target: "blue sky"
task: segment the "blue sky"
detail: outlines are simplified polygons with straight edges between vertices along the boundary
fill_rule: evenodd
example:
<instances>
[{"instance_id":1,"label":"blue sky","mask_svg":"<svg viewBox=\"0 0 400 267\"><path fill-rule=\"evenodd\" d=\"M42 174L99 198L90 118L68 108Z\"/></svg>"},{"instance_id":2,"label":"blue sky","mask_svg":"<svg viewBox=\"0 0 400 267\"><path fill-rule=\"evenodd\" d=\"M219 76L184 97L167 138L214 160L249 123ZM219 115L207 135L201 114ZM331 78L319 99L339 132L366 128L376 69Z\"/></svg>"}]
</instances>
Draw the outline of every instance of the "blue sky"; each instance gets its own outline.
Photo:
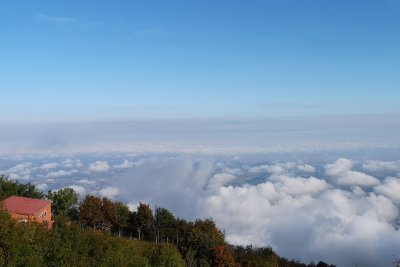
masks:
<instances>
[{"instance_id":1,"label":"blue sky","mask_svg":"<svg viewBox=\"0 0 400 267\"><path fill-rule=\"evenodd\" d=\"M150 1L71 1L0 1L0 63L1 121L63 121L132 119L243 118L309 115L370 114L400 113L398 102L400 98L400 31L400 3L394 0L366 1L285 0L281 1L196 1L192 0Z\"/></svg>"}]
</instances>

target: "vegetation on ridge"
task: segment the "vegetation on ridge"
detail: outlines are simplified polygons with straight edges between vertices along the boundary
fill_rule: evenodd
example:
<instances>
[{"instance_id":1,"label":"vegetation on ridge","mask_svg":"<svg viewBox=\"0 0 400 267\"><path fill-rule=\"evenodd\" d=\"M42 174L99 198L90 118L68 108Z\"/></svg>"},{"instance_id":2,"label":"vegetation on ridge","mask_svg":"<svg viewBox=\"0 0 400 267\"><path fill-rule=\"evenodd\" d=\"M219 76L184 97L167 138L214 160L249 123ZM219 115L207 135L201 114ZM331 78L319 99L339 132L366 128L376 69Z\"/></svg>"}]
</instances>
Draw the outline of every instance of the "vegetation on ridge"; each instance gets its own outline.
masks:
<instances>
[{"instance_id":1,"label":"vegetation on ridge","mask_svg":"<svg viewBox=\"0 0 400 267\"><path fill-rule=\"evenodd\" d=\"M12 181L4 177L0 177L0 201L11 195L17 195L36 198L47 198L52 200L52 210L55 221L53 230L49 232L41 225L34 223L19 223L13 219L4 211L0 211L0 266L172 266L202 267L215 266L227 266L237 267L244 266L324 267L329 265L322 262L317 264L311 263L307 265L295 260L290 261L277 255L270 247L262 248L235 246L230 245L226 242L224 234L218 229L213 219L197 220L193 222L177 218L167 209L158 207L153 211L149 205L140 203L136 211L131 212L124 203L111 201L111 199L88 195L80 202L76 192L70 188L61 189L57 191L49 192L46 196L33 185Z\"/></svg>"}]
</instances>

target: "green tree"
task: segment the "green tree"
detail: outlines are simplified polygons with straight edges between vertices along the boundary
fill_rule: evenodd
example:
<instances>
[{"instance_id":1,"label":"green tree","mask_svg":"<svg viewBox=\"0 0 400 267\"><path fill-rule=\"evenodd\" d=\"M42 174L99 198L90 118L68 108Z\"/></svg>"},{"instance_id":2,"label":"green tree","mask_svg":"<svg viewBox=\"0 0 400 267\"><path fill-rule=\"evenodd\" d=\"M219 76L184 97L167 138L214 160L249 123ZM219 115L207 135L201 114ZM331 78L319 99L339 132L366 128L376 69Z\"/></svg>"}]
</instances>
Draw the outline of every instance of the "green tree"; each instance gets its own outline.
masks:
<instances>
[{"instance_id":1,"label":"green tree","mask_svg":"<svg viewBox=\"0 0 400 267\"><path fill-rule=\"evenodd\" d=\"M41 199L44 197L44 194L36 188L36 186L29 183L27 184L20 183L19 181L13 181L11 180L7 177L3 175L0 175L0 200L3 200L8 197L14 195L18 196L34 198Z\"/></svg>"},{"instance_id":2,"label":"green tree","mask_svg":"<svg viewBox=\"0 0 400 267\"><path fill-rule=\"evenodd\" d=\"M139 235L139 239L142 240L151 240L152 231L151 227L153 222L153 214L151 209L149 205L148 204L140 203L137 209L137 223Z\"/></svg>"},{"instance_id":3,"label":"green tree","mask_svg":"<svg viewBox=\"0 0 400 267\"><path fill-rule=\"evenodd\" d=\"M154 226L156 233L156 242L172 242L176 237L176 220L173 214L168 210L164 208L157 207L155 212L154 221Z\"/></svg>"},{"instance_id":4,"label":"green tree","mask_svg":"<svg viewBox=\"0 0 400 267\"><path fill-rule=\"evenodd\" d=\"M72 218L76 217L77 213L78 203L78 194L71 188L66 188L56 191L49 191L47 195L48 199L52 200L52 211L54 215L58 215L61 214L70 218Z\"/></svg>"},{"instance_id":5,"label":"green tree","mask_svg":"<svg viewBox=\"0 0 400 267\"><path fill-rule=\"evenodd\" d=\"M118 236L120 236L127 235L129 230L129 222L131 215L131 213L128 207L128 206L123 203L119 202L115 202L116 216L116 222L113 226L113 232L118 234Z\"/></svg>"},{"instance_id":6,"label":"green tree","mask_svg":"<svg viewBox=\"0 0 400 267\"><path fill-rule=\"evenodd\" d=\"M223 233L217 228L215 222L211 219L204 220L196 220L190 232L188 239L188 247L196 252L196 256L198 263L204 266L211 265L212 261L212 248L218 246L226 246L226 245Z\"/></svg>"}]
</instances>

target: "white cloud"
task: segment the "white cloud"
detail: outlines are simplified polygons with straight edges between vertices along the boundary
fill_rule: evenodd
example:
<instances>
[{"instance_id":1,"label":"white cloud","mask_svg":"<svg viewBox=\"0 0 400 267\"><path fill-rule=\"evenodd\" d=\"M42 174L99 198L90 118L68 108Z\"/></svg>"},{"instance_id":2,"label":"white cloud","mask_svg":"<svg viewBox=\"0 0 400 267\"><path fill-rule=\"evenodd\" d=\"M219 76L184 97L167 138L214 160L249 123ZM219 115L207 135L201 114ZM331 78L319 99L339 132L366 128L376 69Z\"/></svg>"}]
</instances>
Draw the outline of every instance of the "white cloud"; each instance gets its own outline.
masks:
<instances>
[{"instance_id":1,"label":"white cloud","mask_svg":"<svg viewBox=\"0 0 400 267\"><path fill-rule=\"evenodd\" d=\"M83 166L82 162L78 159L74 159L69 158L65 159L62 163L64 168L79 168Z\"/></svg>"},{"instance_id":2,"label":"white cloud","mask_svg":"<svg viewBox=\"0 0 400 267\"><path fill-rule=\"evenodd\" d=\"M15 173L12 173L8 174L8 177L12 180L18 180L22 178L21 176Z\"/></svg>"},{"instance_id":3,"label":"white cloud","mask_svg":"<svg viewBox=\"0 0 400 267\"><path fill-rule=\"evenodd\" d=\"M32 165L32 163L30 162L26 162L18 164L11 168L3 172L6 173L21 173L19 174L29 173L31 172L30 168Z\"/></svg>"},{"instance_id":4,"label":"white cloud","mask_svg":"<svg viewBox=\"0 0 400 267\"><path fill-rule=\"evenodd\" d=\"M291 196L303 195L308 194L313 194L318 193L324 191L330 187L328 183L324 180L318 179L314 177L304 178L300 177L280 176L274 176L270 178L270 181L275 181L274 186L283 192Z\"/></svg>"},{"instance_id":5,"label":"white cloud","mask_svg":"<svg viewBox=\"0 0 400 267\"><path fill-rule=\"evenodd\" d=\"M387 177L383 182L383 183L375 187L374 186L374 191L378 194L384 195L385 196L390 199L396 204L400 206L400 180L399 178L391 177Z\"/></svg>"},{"instance_id":6,"label":"white cloud","mask_svg":"<svg viewBox=\"0 0 400 267\"><path fill-rule=\"evenodd\" d=\"M100 192L99 192L101 196L111 198L115 198L119 193L119 192L118 188L114 187L107 187L105 188L100 190Z\"/></svg>"},{"instance_id":7,"label":"white cloud","mask_svg":"<svg viewBox=\"0 0 400 267\"><path fill-rule=\"evenodd\" d=\"M371 195L360 196L348 191L318 186L319 194L314 196L303 192L292 191L291 180L286 178L283 185L269 182L253 186L248 185L237 187L222 187L217 194L208 197L206 203L208 214L216 219L218 225L226 230L227 237L229 241L237 244L270 245L283 256L297 258L306 261L312 261L322 260L342 266L347 266L356 262L362 266L376 266L390 262L391 253L396 253L396 249L400 244L400 232L395 230L392 224L398 216L398 209L386 197ZM308 185L306 181L301 181L304 185ZM388 242L392 248L387 248ZM388 241L388 235L392 235Z\"/></svg>"},{"instance_id":8,"label":"white cloud","mask_svg":"<svg viewBox=\"0 0 400 267\"><path fill-rule=\"evenodd\" d=\"M364 170L369 171L375 172L378 171L400 171L400 162L396 161L382 161L370 160L366 162L362 165L362 166Z\"/></svg>"},{"instance_id":9,"label":"white cloud","mask_svg":"<svg viewBox=\"0 0 400 267\"><path fill-rule=\"evenodd\" d=\"M343 174L344 174L352 169L353 163L351 160L344 158L339 158L335 163L331 164L327 164L325 168L326 170L326 174L330 176L339 176Z\"/></svg>"},{"instance_id":10,"label":"white cloud","mask_svg":"<svg viewBox=\"0 0 400 267\"><path fill-rule=\"evenodd\" d=\"M47 174L46 177L51 178L66 176L69 176L77 172L77 170L68 171L62 170L57 170L59 171L54 171Z\"/></svg>"},{"instance_id":11,"label":"white cloud","mask_svg":"<svg viewBox=\"0 0 400 267\"><path fill-rule=\"evenodd\" d=\"M121 164L117 164L112 167L122 169L128 168L132 168L130 167L134 166L134 162L132 162L128 160L124 160Z\"/></svg>"},{"instance_id":12,"label":"white cloud","mask_svg":"<svg viewBox=\"0 0 400 267\"><path fill-rule=\"evenodd\" d=\"M95 162L90 164L89 169L90 171L97 172L102 172L107 171L111 168L110 167L107 161L97 161Z\"/></svg>"},{"instance_id":13,"label":"white cloud","mask_svg":"<svg viewBox=\"0 0 400 267\"><path fill-rule=\"evenodd\" d=\"M133 155L139 163L133 168L110 169L110 163L120 158L119 166L131 166L132 158L124 154L109 161L97 161L96 157L89 166L110 171L114 176L94 173L93 177L86 170L82 170L85 179L79 178L70 183L72 188L83 196L88 193L94 193L128 203L130 209L135 211L139 202L162 206L169 209L178 217L189 219L213 217L221 230L225 230L227 238L230 242L237 244L252 244L256 246L272 246L279 254L289 258L296 258L306 262L322 260L340 266L351 266L355 263L363 267L382 266L391 266L392 254L397 254L400 246L400 231L396 230L399 221L400 193L400 177L388 177L381 183L374 177L353 169L359 167L352 160L341 158L331 164L319 163L313 158L313 166L306 164L308 159L302 158L302 164L287 162L280 163L273 156L264 159L262 155L254 158L241 155L240 161L229 161L233 157L221 157L198 155L147 155L139 160L140 155ZM56 188L64 186L65 179L49 179L35 182L39 184L45 182ZM327 177L320 177L315 168L325 167ZM254 162L278 162L278 163L253 166ZM76 159L64 163L76 166ZM312 177L302 177L309 172ZM261 173L269 173L270 175L257 175ZM384 178L377 173L376 177ZM371 164L368 160L364 165Z\"/></svg>"},{"instance_id":14,"label":"white cloud","mask_svg":"<svg viewBox=\"0 0 400 267\"><path fill-rule=\"evenodd\" d=\"M296 168L300 171L307 173L315 173L316 170L315 167L312 166L307 164L303 164L305 165L300 165Z\"/></svg>"},{"instance_id":15,"label":"white cloud","mask_svg":"<svg viewBox=\"0 0 400 267\"><path fill-rule=\"evenodd\" d=\"M134 211L136 212L138 207L139 207L139 203L133 203L131 202L127 204L128 207L131 212L135 212Z\"/></svg>"},{"instance_id":16,"label":"white cloud","mask_svg":"<svg viewBox=\"0 0 400 267\"><path fill-rule=\"evenodd\" d=\"M374 177L360 172L354 171L350 171L337 178L337 184L340 185L348 185L369 186L374 186L378 184L379 184L379 180Z\"/></svg>"},{"instance_id":17,"label":"white cloud","mask_svg":"<svg viewBox=\"0 0 400 267\"><path fill-rule=\"evenodd\" d=\"M79 185L69 185L71 186L67 186L63 188L69 188L73 189L76 193L78 193L80 197L84 197L87 193L87 190L83 187Z\"/></svg>"},{"instance_id":18,"label":"white cloud","mask_svg":"<svg viewBox=\"0 0 400 267\"><path fill-rule=\"evenodd\" d=\"M352 160L342 159L326 166L327 173L334 175L332 185L329 181L315 177L294 177L291 171L296 165L286 163L270 165L262 165L250 168L244 167L226 168L223 164L205 160L198 161L190 157L181 156L170 158L161 157L148 160L140 166L130 170L117 181L110 181L109 186L119 189L118 197L130 203L132 211L136 209L137 203L144 202L154 205L161 204L174 212L177 216L192 219L200 217L213 217L220 228L225 230L229 241L238 244L252 244L258 246L270 245L285 257L302 259L307 262L322 260L341 266L348 266L356 262L361 266L372 267L382 263L389 264L393 253L397 253L396 248L400 246L400 233L393 226L399 215L398 207L394 205L389 196L378 193L379 189L374 189L377 195L361 189L367 184L375 184L375 177L371 183L370 176L352 170ZM237 181L239 175L249 174L269 171L272 175L263 182L255 185L245 184L238 186L228 185L233 181ZM346 182L351 186L340 189L335 186Z\"/></svg>"},{"instance_id":19,"label":"white cloud","mask_svg":"<svg viewBox=\"0 0 400 267\"><path fill-rule=\"evenodd\" d=\"M40 183L42 184L37 184L36 187L37 189L43 192L47 190L48 189L48 185L45 183Z\"/></svg>"},{"instance_id":20,"label":"white cloud","mask_svg":"<svg viewBox=\"0 0 400 267\"><path fill-rule=\"evenodd\" d=\"M81 179L77 181L77 183L85 185L95 185L96 183L96 181L85 179Z\"/></svg>"},{"instance_id":21,"label":"white cloud","mask_svg":"<svg viewBox=\"0 0 400 267\"><path fill-rule=\"evenodd\" d=\"M353 164L351 160L343 158L339 158L336 162L332 164L328 164L325 166L326 174L334 178L335 182L339 185L343 185L350 186L348 185L367 186L374 186L379 184L379 180L372 176L367 174L352 170Z\"/></svg>"},{"instance_id":22,"label":"white cloud","mask_svg":"<svg viewBox=\"0 0 400 267\"><path fill-rule=\"evenodd\" d=\"M47 170L57 168L55 167L59 166L59 163L46 163L41 166L39 168L43 170Z\"/></svg>"},{"instance_id":23,"label":"white cloud","mask_svg":"<svg viewBox=\"0 0 400 267\"><path fill-rule=\"evenodd\" d=\"M72 160L74 159L69 158L65 159L62 163L65 164L72 164L76 161Z\"/></svg>"},{"instance_id":24,"label":"white cloud","mask_svg":"<svg viewBox=\"0 0 400 267\"><path fill-rule=\"evenodd\" d=\"M4 171L0 171L0 175L1 174L8 176L10 179L15 180L29 180L33 177L31 177L32 169L32 163L30 162L24 162L19 164L18 164Z\"/></svg>"},{"instance_id":25,"label":"white cloud","mask_svg":"<svg viewBox=\"0 0 400 267\"><path fill-rule=\"evenodd\" d=\"M260 173L264 172L273 173L284 173L285 171L284 167L283 167L280 165L275 164L273 165L264 165L256 166L249 168L249 172L252 173Z\"/></svg>"},{"instance_id":26,"label":"white cloud","mask_svg":"<svg viewBox=\"0 0 400 267\"><path fill-rule=\"evenodd\" d=\"M223 172L225 173L219 173L214 175L210 180L208 184L208 190L213 191L217 190L222 186L232 181L237 177L232 174Z\"/></svg>"},{"instance_id":27,"label":"white cloud","mask_svg":"<svg viewBox=\"0 0 400 267\"><path fill-rule=\"evenodd\" d=\"M12 180L23 180L27 181L32 179L31 178L30 174L23 174L13 173L9 173L11 174L7 174L7 177Z\"/></svg>"}]
</instances>

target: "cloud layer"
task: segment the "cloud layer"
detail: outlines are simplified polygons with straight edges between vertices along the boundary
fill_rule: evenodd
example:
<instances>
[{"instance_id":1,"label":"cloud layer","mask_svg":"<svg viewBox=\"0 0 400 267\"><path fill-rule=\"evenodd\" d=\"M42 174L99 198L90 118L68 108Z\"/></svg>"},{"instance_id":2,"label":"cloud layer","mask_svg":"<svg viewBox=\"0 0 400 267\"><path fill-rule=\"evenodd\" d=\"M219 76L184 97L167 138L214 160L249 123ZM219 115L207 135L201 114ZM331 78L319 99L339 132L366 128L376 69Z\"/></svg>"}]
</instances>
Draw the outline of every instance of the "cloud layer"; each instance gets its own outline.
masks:
<instances>
[{"instance_id":1,"label":"cloud layer","mask_svg":"<svg viewBox=\"0 0 400 267\"><path fill-rule=\"evenodd\" d=\"M0 121L0 154L53 153L92 153L96 152L109 153L113 152L134 153L148 153L175 152L216 154L225 153L238 154L284 152L339 150L348 150L359 148L399 147L400 123L400 115L360 115L355 116L295 117L289 118L237 119L148 120L128 121L43 123L5 123ZM59 18L60 22L68 18ZM41 17L50 19L51 17Z\"/></svg>"},{"instance_id":2,"label":"cloud layer","mask_svg":"<svg viewBox=\"0 0 400 267\"><path fill-rule=\"evenodd\" d=\"M4 168L3 173L11 174L16 178L29 179L44 190L71 187L83 196L88 193L123 201L133 208L142 201L168 208L178 216L190 219L212 217L225 232L228 240L235 244L251 244L259 246L271 245L281 255L306 261L322 260L342 266L351 266L356 263L360 266L390 266L394 254L399 255L400 239L399 225L400 189L400 175L397 161L359 160L337 157L328 162L312 161L264 161L262 155L255 157L218 157L199 155L168 154L162 155L152 155L121 154L123 155L92 156L19 161L15 164Z\"/></svg>"}]
</instances>

